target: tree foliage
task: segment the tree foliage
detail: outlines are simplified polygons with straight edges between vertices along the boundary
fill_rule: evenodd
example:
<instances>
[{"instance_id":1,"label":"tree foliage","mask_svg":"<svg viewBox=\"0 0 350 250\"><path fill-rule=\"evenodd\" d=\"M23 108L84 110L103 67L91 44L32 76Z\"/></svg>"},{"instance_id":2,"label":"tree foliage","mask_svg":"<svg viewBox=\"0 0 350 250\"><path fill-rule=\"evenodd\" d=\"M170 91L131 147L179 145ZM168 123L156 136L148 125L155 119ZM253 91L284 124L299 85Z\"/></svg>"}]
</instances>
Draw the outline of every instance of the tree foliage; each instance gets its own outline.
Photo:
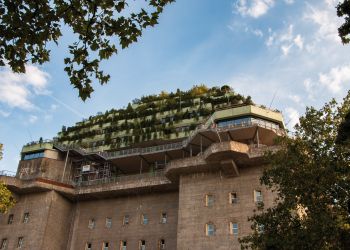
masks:
<instances>
[{"instance_id":1,"label":"tree foliage","mask_svg":"<svg viewBox=\"0 0 350 250\"><path fill-rule=\"evenodd\" d=\"M350 42L350 0L345 0L341 2L340 2L337 7L337 15L340 17L344 17L345 19L344 23L338 28L338 32L341 39L344 44L346 44Z\"/></svg>"},{"instance_id":2,"label":"tree foliage","mask_svg":"<svg viewBox=\"0 0 350 250\"><path fill-rule=\"evenodd\" d=\"M0 182L0 213L6 213L8 210L9 209L14 206L15 202L11 192L9 191L4 183ZM3 144L0 143L0 161L2 158Z\"/></svg>"},{"instance_id":3,"label":"tree foliage","mask_svg":"<svg viewBox=\"0 0 350 250\"><path fill-rule=\"evenodd\" d=\"M338 131L337 140L336 142L339 144L349 144L350 142L350 111L345 117L344 121L340 124Z\"/></svg>"},{"instance_id":4,"label":"tree foliage","mask_svg":"<svg viewBox=\"0 0 350 250\"><path fill-rule=\"evenodd\" d=\"M0 213L6 213L9 209L13 207L15 203L15 201L11 192L9 191L4 183L0 182Z\"/></svg>"},{"instance_id":5,"label":"tree foliage","mask_svg":"<svg viewBox=\"0 0 350 250\"><path fill-rule=\"evenodd\" d=\"M117 53L119 48L124 49L132 43L137 41L145 28L156 25L165 6L175 0L145 0L147 7L133 13L128 6L128 0L56 0L52 1L44 0L0 0L0 66L9 65L14 72L25 72L25 64L29 62L41 64L50 60L50 51L48 47L49 41L58 44L64 26L69 26L78 40L69 46L69 56L63 60L67 66L63 69L68 73L71 84L78 89L80 97L84 100L89 97L93 91L92 78L96 78L101 85L107 83L110 77L100 69L100 62ZM117 38L120 42L118 49L116 43Z\"/></svg>"},{"instance_id":6,"label":"tree foliage","mask_svg":"<svg viewBox=\"0 0 350 250\"><path fill-rule=\"evenodd\" d=\"M252 223L253 234L241 239L242 249L347 249L350 244L350 140L339 140L342 131L349 135L348 119L346 115L350 109L350 91L340 106L333 100L319 110L312 108L307 108L305 115L300 118L300 124L295 127L295 136L291 138L285 137L280 140L281 150L267 155L272 164L264 170L261 182L277 194L276 202L273 207L258 212L249 219ZM263 227L262 231L256 230Z\"/></svg>"}]
</instances>

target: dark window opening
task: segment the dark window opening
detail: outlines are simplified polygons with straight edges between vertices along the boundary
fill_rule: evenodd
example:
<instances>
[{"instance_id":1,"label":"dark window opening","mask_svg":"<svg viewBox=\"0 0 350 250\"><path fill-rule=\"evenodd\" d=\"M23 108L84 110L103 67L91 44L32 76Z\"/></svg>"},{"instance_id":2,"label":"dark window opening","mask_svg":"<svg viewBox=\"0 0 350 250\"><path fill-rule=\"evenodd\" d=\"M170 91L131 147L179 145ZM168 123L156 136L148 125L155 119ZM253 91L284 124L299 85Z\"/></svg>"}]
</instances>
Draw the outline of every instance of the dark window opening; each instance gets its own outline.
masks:
<instances>
[{"instance_id":1,"label":"dark window opening","mask_svg":"<svg viewBox=\"0 0 350 250\"><path fill-rule=\"evenodd\" d=\"M12 224L13 223L14 215L12 214L10 214L8 218L8 224Z\"/></svg>"}]
</instances>

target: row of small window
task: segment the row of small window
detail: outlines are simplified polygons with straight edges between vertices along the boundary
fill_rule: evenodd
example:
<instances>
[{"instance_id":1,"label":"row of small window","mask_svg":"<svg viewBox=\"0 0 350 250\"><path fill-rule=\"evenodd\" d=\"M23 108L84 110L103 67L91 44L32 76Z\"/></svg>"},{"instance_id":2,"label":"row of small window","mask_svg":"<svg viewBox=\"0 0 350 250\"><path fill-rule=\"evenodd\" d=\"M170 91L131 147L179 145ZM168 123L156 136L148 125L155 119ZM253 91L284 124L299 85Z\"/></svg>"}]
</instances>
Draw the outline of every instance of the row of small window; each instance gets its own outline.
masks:
<instances>
[{"instance_id":1,"label":"row of small window","mask_svg":"<svg viewBox=\"0 0 350 250\"><path fill-rule=\"evenodd\" d=\"M1 242L0 249L2 250L7 249L8 245L8 240L7 238L3 238ZM24 242L24 238L22 237L18 237L17 242L17 249L19 249L23 248Z\"/></svg>"},{"instance_id":2,"label":"row of small window","mask_svg":"<svg viewBox=\"0 0 350 250\"><path fill-rule=\"evenodd\" d=\"M239 232L239 230L238 223L234 222L230 222L229 225L229 232L231 235L238 236ZM205 228L206 230L206 235L209 236L214 236L216 231L216 228L214 224L210 222L211 223L207 223Z\"/></svg>"},{"instance_id":3,"label":"row of small window","mask_svg":"<svg viewBox=\"0 0 350 250\"><path fill-rule=\"evenodd\" d=\"M37 152L39 153L34 153L26 154L24 155L23 160L29 160L33 159L40 158L44 157L44 152Z\"/></svg>"},{"instance_id":4,"label":"row of small window","mask_svg":"<svg viewBox=\"0 0 350 250\"><path fill-rule=\"evenodd\" d=\"M222 127L241 126L255 124L268 128L276 129L280 128L278 124L273 122L251 117L244 117L246 118L241 118L229 120L222 120L217 122L217 126L221 128Z\"/></svg>"},{"instance_id":5,"label":"row of small window","mask_svg":"<svg viewBox=\"0 0 350 250\"><path fill-rule=\"evenodd\" d=\"M28 212L27 212L25 213L24 213L22 221L22 223L27 223L29 222L29 218L30 216ZM7 224L13 224L14 220L14 214L9 214L9 215L8 219Z\"/></svg>"},{"instance_id":6,"label":"row of small window","mask_svg":"<svg viewBox=\"0 0 350 250\"><path fill-rule=\"evenodd\" d=\"M142 214L141 217L141 224L146 225L149 223L149 219L147 214ZM166 224L167 222L167 213L162 212L160 218L160 223L162 224ZM94 218L91 218L89 219L88 228L93 229L95 228L96 224L96 222ZM105 227L107 228L111 228L112 224L112 218L108 217L105 220ZM128 215L124 215L122 223L124 224L122 225L128 225L130 222L130 216Z\"/></svg>"},{"instance_id":7,"label":"row of small window","mask_svg":"<svg viewBox=\"0 0 350 250\"><path fill-rule=\"evenodd\" d=\"M160 239L158 242L158 250L161 250L166 249L165 239ZM122 240L121 242L120 240L120 245L119 250L127 250L128 243L126 240ZM146 241L144 240L140 240L138 250L146 250ZM102 250L109 250L110 248L110 243L108 242L103 242L102 245ZM92 243L87 242L85 248L85 250L92 250L93 248L93 247Z\"/></svg>"},{"instance_id":8,"label":"row of small window","mask_svg":"<svg viewBox=\"0 0 350 250\"><path fill-rule=\"evenodd\" d=\"M206 194L205 197L205 205L208 207L210 207L214 205L214 200L215 202L214 195L212 194ZM254 201L255 203L259 203L263 202L263 198L262 193L260 190L254 190ZM237 192L230 192L229 195L229 202L230 204L234 204L238 203L238 196Z\"/></svg>"}]
</instances>

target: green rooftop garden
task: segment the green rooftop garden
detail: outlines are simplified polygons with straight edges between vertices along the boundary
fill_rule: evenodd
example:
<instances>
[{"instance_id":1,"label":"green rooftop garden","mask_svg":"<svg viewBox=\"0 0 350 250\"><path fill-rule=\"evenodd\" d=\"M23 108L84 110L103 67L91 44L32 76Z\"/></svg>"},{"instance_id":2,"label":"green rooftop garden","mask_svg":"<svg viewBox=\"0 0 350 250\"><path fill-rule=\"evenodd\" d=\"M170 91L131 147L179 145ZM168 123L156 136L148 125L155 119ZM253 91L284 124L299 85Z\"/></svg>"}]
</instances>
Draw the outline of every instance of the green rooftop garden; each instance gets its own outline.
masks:
<instances>
[{"instance_id":1,"label":"green rooftop garden","mask_svg":"<svg viewBox=\"0 0 350 250\"><path fill-rule=\"evenodd\" d=\"M228 86L216 87L209 88L205 85L193 86L189 91L182 91L178 89L175 93L168 93L163 91L157 95L153 95L143 96L139 99L135 99L123 109L112 109L96 115L77 123L71 127L62 126L62 131L58 133L58 141L64 144L77 144L83 147L98 151L108 151L133 146L150 141L159 140L174 140L186 137L193 130L200 124L204 122L215 110L228 106L240 104L252 104L251 96L245 97L236 93Z\"/></svg>"}]
</instances>

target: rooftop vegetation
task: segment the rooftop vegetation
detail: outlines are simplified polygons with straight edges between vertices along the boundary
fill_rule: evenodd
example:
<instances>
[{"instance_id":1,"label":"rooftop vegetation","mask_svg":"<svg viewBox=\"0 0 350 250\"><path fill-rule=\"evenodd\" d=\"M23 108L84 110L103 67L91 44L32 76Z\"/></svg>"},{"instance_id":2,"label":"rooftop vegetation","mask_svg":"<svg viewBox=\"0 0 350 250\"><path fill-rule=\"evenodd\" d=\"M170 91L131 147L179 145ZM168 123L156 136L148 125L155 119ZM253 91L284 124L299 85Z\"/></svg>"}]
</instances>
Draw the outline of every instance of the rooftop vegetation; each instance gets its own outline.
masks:
<instances>
[{"instance_id":1,"label":"rooftop vegetation","mask_svg":"<svg viewBox=\"0 0 350 250\"><path fill-rule=\"evenodd\" d=\"M168 93L163 91L157 95L153 95L143 96L139 99L135 99L124 108L118 110L114 109L96 115L77 123L71 127L62 126L62 130L58 135L58 141L67 144L75 143L87 148L93 148L97 150L112 150L151 140L164 139L168 140L185 137L216 110L225 106L229 106L239 104L252 104L251 96L245 97L236 93L228 86L216 87L209 88L205 85L193 86L189 91L182 91L178 89L175 93Z\"/></svg>"}]
</instances>

